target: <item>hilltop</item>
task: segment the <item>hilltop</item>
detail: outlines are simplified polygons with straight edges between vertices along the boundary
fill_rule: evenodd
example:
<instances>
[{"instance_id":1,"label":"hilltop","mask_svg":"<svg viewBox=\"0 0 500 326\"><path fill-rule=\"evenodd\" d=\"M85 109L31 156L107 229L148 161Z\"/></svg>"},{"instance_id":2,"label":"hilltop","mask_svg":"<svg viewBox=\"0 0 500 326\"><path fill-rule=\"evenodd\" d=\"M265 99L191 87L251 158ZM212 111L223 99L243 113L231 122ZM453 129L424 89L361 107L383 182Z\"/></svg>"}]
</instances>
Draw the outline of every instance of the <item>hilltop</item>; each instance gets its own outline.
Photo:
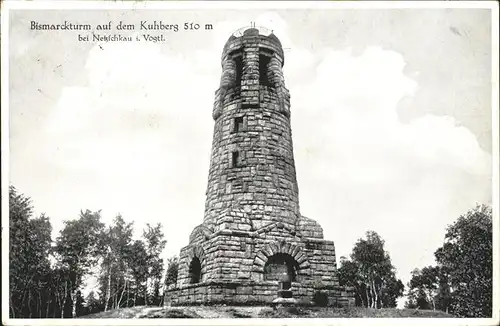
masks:
<instances>
[{"instance_id":1,"label":"hilltop","mask_svg":"<svg viewBox=\"0 0 500 326\"><path fill-rule=\"evenodd\" d=\"M410 317L417 318L427 318L431 317L444 318L453 318L453 316L440 311L389 308L385 309L372 309L355 307L351 308L300 307L275 310L266 306L245 307L241 306L201 306L179 307L165 307L137 306L137 307L117 309L84 316L80 318L187 318L406 318Z\"/></svg>"}]
</instances>

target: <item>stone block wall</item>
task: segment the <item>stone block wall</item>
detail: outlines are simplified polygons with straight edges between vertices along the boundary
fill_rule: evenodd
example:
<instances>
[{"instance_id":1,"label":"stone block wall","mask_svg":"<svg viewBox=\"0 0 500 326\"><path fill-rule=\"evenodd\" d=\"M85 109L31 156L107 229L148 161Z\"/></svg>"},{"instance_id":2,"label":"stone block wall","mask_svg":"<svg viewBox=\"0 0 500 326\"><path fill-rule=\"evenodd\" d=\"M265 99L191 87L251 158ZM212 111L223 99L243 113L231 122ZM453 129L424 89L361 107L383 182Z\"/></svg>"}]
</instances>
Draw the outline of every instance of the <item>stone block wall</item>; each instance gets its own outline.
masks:
<instances>
[{"instance_id":1,"label":"stone block wall","mask_svg":"<svg viewBox=\"0 0 500 326\"><path fill-rule=\"evenodd\" d=\"M277 296L277 292L279 288L278 284L271 282L253 282L245 283L234 281L221 282L213 281L209 281L179 288L170 289L165 296L165 304L170 306L194 305L201 304L206 305L217 304L240 305L269 305ZM328 305L334 307L354 307L354 292L350 289L343 287L338 287L329 290L319 289L304 286L299 283L293 282L291 288L293 292L293 297L298 300L298 304L308 304L313 303L312 300L315 291L320 290L327 293L329 299Z\"/></svg>"},{"instance_id":2,"label":"stone block wall","mask_svg":"<svg viewBox=\"0 0 500 326\"><path fill-rule=\"evenodd\" d=\"M281 44L276 37L259 35L258 31L246 30L243 37L229 39L223 51L221 84L216 93L213 112L215 122L208 182L207 187L204 223L207 228L215 232L221 222L220 217L223 211L235 207L244 209L249 215L253 228L260 228L269 222L280 221L293 225L300 214L297 183L293 152L293 146L290 122L290 95L284 84L282 68L284 60ZM262 85L259 79L261 74L259 61L265 58L269 61L265 69L269 81L269 85Z\"/></svg>"},{"instance_id":3,"label":"stone block wall","mask_svg":"<svg viewBox=\"0 0 500 326\"><path fill-rule=\"evenodd\" d=\"M292 285L294 297L305 300L312 300L315 291L320 290L327 291L337 305L341 295L336 274L336 261L334 243L323 239L321 227L312 219L301 217L296 225L307 226L303 231L297 227L292 228L282 222L275 222L257 230L248 229L242 230L237 226L247 226L248 221L242 215L240 220L228 220L221 229L204 239L200 230L200 237L192 237L195 241L181 250L177 289L170 291L172 304L186 304L200 302L212 303L223 302L230 304L257 303L269 303L276 297L279 285L277 281L268 281L265 276L264 267L271 257L281 254L291 257L297 266L297 275ZM190 262L196 257L201 261L201 283L192 284L189 273ZM310 235L317 237L306 237Z\"/></svg>"}]
</instances>

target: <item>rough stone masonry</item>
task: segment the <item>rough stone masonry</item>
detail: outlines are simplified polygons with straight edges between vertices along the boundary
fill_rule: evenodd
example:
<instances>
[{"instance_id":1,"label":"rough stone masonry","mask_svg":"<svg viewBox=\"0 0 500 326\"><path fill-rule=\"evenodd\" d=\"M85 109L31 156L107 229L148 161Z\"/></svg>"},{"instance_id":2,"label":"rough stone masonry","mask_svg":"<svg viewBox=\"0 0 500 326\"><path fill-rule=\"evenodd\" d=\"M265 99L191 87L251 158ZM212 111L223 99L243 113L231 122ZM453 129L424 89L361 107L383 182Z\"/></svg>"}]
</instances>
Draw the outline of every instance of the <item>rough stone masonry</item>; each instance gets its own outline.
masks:
<instances>
[{"instance_id":1,"label":"rough stone masonry","mask_svg":"<svg viewBox=\"0 0 500 326\"><path fill-rule=\"evenodd\" d=\"M340 287L336 274L336 262L334 242L323 239L323 230L317 222L300 214L290 119L290 95L283 78L284 53L279 39L273 34L254 28L247 28L238 36L232 35L224 47L222 55L222 73L220 87L216 92L212 116L215 121L204 218L203 223L194 228L189 238L189 245L181 249L177 284L167 292L166 303L174 305L207 304L256 304L269 303L277 297L280 276L288 275L292 281L292 289L294 298L312 300L315 291L322 291L328 294L330 305L346 306L354 302L352 290Z\"/></svg>"}]
</instances>

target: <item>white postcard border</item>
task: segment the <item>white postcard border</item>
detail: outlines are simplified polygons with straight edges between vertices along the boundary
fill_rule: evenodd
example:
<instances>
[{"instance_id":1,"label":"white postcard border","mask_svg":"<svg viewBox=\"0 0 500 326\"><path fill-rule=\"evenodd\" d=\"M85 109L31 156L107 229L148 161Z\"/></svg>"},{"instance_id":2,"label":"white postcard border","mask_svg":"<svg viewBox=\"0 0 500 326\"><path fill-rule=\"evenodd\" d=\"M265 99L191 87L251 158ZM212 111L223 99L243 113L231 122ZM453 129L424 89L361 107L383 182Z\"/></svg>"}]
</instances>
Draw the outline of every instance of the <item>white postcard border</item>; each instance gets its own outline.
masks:
<instances>
[{"instance_id":1,"label":"white postcard border","mask_svg":"<svg viewBox=\"0 0 500 326\"><path fill-rule=\"evenodd\" d=\"M492 122L493 190L492 194L493 202L493 317L472 319L444 318L440 319L426 318L402 318L350 319L346 318L320 319L315 318L279 319L159 319L9 319L9 278L8 267L9 261L8 200L2 200L2 298L2 323L9 325L160 325L244 325L248 324L261 325L297 325L301 324L316 325L350 325L354 324L369 325L420 325L424 323L430 325L496 325L500 323L499 296L499 279L500 273L498 264L500 223L499 218L500 181L499 176L499 77L498 52L499 22L498 2L494 1L341 1L337 2L325 1L271 1L267 2L253 1L171 1L165 2L153 1L3 1L1 15L1 42L2 46L1 67L1 82L3 86L1 90L1 148L2 198L9 198L9 84L9 10L48 10L53 9L66 10L99 9L105 10L116 9L146 10L151 9L303 9L311 8L318 9L381 9L414 8L426 9L439 8L476 8L490 9L492 14Z\"/></svg>"}]
</instances>

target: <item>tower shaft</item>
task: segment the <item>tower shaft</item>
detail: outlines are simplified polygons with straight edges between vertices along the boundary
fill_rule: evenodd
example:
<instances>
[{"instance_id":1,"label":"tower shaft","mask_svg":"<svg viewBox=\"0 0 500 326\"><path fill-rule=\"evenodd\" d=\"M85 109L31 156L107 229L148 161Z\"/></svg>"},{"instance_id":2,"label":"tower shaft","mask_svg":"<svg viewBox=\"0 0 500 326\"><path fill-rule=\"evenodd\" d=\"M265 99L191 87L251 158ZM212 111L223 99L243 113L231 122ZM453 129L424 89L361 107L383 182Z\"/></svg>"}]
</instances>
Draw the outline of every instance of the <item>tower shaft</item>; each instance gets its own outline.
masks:
<instances>
[{"instance_id":1,"label":"tower shaft","mask_svg":"<svg viewBox=\"0 0 500 326\"><path fill-rule=\"evenodd\" d=\"M247 29L242 37L230 39L223 50L222 59L222 74L220 87L216 92L213 114L215 122L205 210L204 222L218 231L222 222L219 217L224 216L221 212L230 210L235 207L242 208L249 216L252 227L257 229L273 221L279 221L293 226L300 213L290 120L290 95L285 86L282 69L284 63L283 52L280 42L276 37L260 35L257 29Z\"/></svg>"}]
</instances>

